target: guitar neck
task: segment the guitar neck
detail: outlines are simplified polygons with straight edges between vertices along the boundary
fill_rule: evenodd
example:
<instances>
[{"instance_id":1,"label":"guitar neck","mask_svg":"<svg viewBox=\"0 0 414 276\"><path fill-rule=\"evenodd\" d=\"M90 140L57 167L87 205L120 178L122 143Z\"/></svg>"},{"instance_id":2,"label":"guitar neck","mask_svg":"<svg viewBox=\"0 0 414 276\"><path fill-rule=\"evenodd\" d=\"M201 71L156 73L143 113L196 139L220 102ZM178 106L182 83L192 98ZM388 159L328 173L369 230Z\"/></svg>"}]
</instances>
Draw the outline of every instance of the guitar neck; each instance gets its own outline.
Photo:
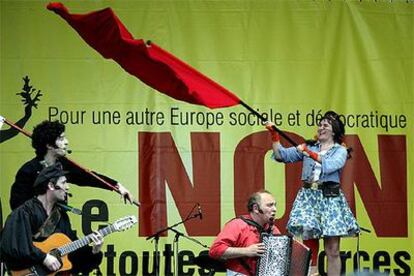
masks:
<instances>
[{"instance_id":1,"label":"guitar neck","mask_svg":"<svg viewBox=\"0 0 414 276\"><path fill-rule=\"evenodd\" d=\"M56 249L59 251L61 257L62 256L66 255L76 250L89 244L93 241L92 238L93 233L90 234L82 238L67 244ZM114 232L115 231L114 226L110 225L97 231L103 236L103 237Z\"/></svg>"}]
</instances>

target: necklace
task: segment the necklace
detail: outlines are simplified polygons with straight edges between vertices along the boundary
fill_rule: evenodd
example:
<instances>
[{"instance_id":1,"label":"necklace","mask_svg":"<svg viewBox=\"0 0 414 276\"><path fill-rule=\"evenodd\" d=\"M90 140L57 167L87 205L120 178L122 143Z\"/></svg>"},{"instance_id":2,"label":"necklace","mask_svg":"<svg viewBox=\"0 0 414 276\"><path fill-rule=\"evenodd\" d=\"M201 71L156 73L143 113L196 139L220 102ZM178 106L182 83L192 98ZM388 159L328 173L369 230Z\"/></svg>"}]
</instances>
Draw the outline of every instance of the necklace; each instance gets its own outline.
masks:
<instances>
[{"instance_id":1,"label":"necklace","mask_svg":"<svg viewBox=\"0 0 414 276\"><path fill-rule=\"evenodd\" d=\"M331 144L322 144L321 147L321 151L326 150L328 150L333 147L334 144L332 143L333 144L329 143Z\"/></svg>"}]
</instances>

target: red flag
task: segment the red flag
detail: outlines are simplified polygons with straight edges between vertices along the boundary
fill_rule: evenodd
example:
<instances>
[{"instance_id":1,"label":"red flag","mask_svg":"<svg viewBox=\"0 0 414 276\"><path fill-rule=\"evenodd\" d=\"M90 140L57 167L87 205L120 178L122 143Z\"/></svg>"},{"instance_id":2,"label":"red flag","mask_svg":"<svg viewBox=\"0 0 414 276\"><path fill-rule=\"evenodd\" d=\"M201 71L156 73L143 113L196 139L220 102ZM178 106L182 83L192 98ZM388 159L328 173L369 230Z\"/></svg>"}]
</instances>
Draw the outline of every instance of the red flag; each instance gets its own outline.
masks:
<instances>
[{"instance_id":1,"label":"red flag","mask_svg":"<svg viewBox=\"0 0 414 276\"><path fill-rule=\"evenodd\" d=\"M146 44L143 39L134 39L133 37L119 19L110 8L85 14L70 14L67 8L62 3L51 3L46 7L58 14L70 24L88 44L101 54L104 58L112 59L128 72L155 89L176 99L195 104L203 105L211 108L215 108L233 106L240 103L240 99L228 90L153 43Z\"/></svg>"}]
</instances>

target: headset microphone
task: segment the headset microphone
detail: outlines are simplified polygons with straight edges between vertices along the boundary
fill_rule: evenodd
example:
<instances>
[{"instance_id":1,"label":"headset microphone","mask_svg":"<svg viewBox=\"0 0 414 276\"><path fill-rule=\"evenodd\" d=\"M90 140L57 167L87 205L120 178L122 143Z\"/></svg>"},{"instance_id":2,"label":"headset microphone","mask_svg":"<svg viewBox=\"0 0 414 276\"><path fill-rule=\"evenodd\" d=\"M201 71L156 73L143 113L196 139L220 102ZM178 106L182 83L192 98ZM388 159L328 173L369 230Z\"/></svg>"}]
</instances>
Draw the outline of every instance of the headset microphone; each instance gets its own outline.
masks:
<instances>
[{"instance_id":1,"label":"headset microphone","mask_svg":"<svg viewBox=\"0 0 414 276\"><path fill-rule=\"evenodd\" d=\"M260 208L258 204L256 204L258 212L262 214L264 213L262 209Z\"/></svg>"},{"instance_id":2,"label":"headset microphone","mask_svg":"<svg viewBox=\"0 0 414 276\"><path fill-rule=\"evenodd\" d=\"M82 211L81 210L65 204L63 203L57 202L56 204L62 208L64 210L69 211L73 213L78 215L82 215Z\"/></svg>"},{"instance_id":3,"label":"headset microphone","mask_svg":"<svg viewBox=\"0 0 414 276\"><path fill-rule=\"evenodd\" d=\"M66 190L65 191L62 187L55 185L54 184L54 189L57 190L61 190L65 192L65 193L68 197L72 197L73 195Z\"/></svg>"},{"instance_id":4,"label":"headset microphone","mask_svg":"<svg viewBox=\"0 0 414 276\"><path fill-rule=\"evenodd\" d=\"M200 204L198 202L198 214L200 218L201 221L203 217Z\"/></svg>"},{"instance_id":5,"label":"headset microphone","mask_svg":"<svg viewBox=\"0 0 414 276\"><path fill-rule=\"evenodd\" d=\"M72 150L67 148L62 148L55 144L54 146L53 144L53 148L58 149L64 150L67 154L71 154L72 152Z\"/></svg>"}]
</instances>

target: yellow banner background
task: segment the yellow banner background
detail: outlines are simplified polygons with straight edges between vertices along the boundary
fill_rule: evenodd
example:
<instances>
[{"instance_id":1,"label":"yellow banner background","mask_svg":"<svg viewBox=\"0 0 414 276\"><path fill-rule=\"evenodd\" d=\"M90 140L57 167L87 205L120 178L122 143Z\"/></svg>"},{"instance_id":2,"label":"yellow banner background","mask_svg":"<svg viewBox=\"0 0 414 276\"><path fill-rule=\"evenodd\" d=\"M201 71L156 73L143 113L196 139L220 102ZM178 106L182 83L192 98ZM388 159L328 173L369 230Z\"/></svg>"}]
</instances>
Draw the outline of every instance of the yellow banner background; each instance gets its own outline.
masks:
<instances>
[{"instance_id":1,"label":"yellow banner background","mask_svg":"<svg viewBox=\"0 0 414 276\"><path fill-rule=\"evenodd\" d=\"M380 186L378 135L404 135L406 140L407 194L406 202L408 211L408 237L378 237L374 231L361 237L361 248L371 256L362 262L360 267L374 269L375 255L380 251L387 251L391 259L377 269L393 273L414 271L413 215L414 211L413 147L414 7L412 1L248 1L68 1L64 3L72 13L84 13L110 6L135 37L153 41L233 92L248 104L262 112L281 113L279 128L309 138L315 134L316 128L307 121L312 115L331 109L351 116L372 114L381 120L374 125L362 119L347 127L347 134L359 136ZM192 179L192 161L190 134L198 132L215 132L220 134L221 225L234 216L234 150L243 138L253 133L263 131L263 126L255 121L250 124L243 122L247 111L239 106L225 109L213 110L177 101L155 91L128 74L113 61L104 59L85 43L65 21L45 8L47 1L0 1L1 30L0 114L13 122L23 117L24 108L17 93L21 92L23 76L29 76L31 85L44 94L25 127L29 131L43 119L60 120L65 123L73 154L71 158L86 166L120 181L138 197L138 171L139 165L138 132L168 132L172 135L190 179ZM7 203L16 170L34 155L28 138L19 135L0 144L0 192L4 219L10 211ZM114 246L116 253L113 272L117 275L134 271L133 252L138 256L138 273L142 275L143 251L153 252L154 245L138 235L138 227L126 232L118 233L106 238L106 243ZM72 185L73 198L71 204L80 208L90 199L103 200L108 206L109 222L130 214L138 215L137 208L124 205L115 193ZM265 184L275 195L278 202L278 216L283 217L285 210L284 166L267 159L265 166ZM176 108L184 115L191 112L224 114L224 124L182 123L171 117L172 108ZM165 114L164 124L131 122L127 120L129 114L147 110ZM357 219L362 226L373 229L363 202L355 189ZM172 195L167 192L168 225L181 221ZM196 254L204 248L186 239L180 239L180 250L190 250ZM345 239L341 244L342 251L355 253L356 239ZM82 237L82 222L80 217L72 216L73 225ZM174 234L160 239L160 249L173 242ZM107 256L101 268L104 275L111 275ZM214 236L194 237L209 246ZM398 252L408 252L408 256L396 261ZM353 271L353 263L348 259L345 271ZM183 268L190 276L195 266L190 265ZM105 110L112 118L99 117ZM102 223L94 222L93 229ZM232 111L239 119L232 119ZM181 225L178 230L187 232Z\"/></svg>"}]
</instances>

